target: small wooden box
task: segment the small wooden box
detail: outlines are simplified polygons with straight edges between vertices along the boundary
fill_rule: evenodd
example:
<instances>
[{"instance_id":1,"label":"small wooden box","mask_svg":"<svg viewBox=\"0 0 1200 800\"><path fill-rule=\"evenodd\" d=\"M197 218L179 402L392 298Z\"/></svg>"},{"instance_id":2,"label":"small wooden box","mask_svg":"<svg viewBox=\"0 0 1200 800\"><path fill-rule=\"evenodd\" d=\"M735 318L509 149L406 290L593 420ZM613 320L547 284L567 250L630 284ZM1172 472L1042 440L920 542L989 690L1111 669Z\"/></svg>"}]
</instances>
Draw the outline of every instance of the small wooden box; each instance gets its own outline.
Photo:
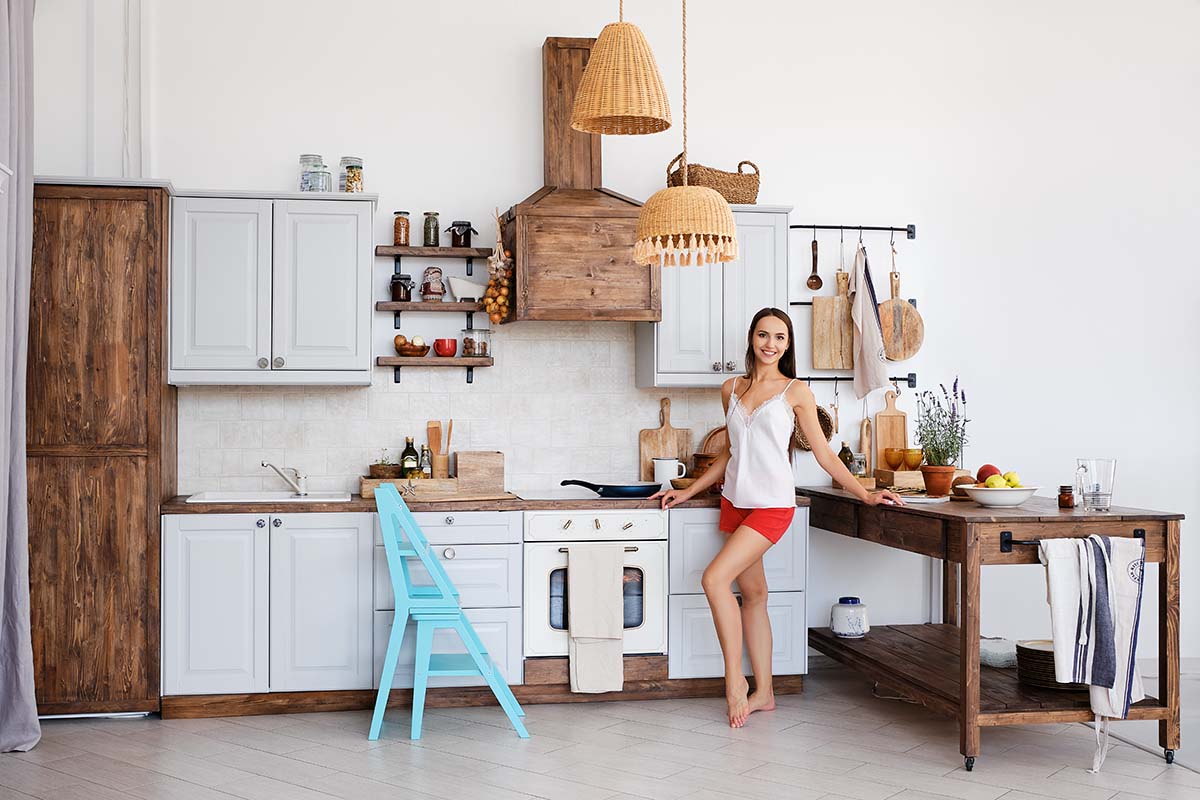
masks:
<instances>
[{"instance_id":1,"label":"small wooden box","mask_svg":"<svg viewBox=\"0 0 1200 800\"><path fill-rule=\"evenodd\" d=\"M457 494L459 490L459 485L457 479L417 479L411 480L402 478L398 479L375 479L364 477L360 479L360 495L365 498L373 498L377 487L384 484L393 483L401 490L401 495L409 499L422 500L433 497L444 497ZM416 494L409 494L407 490L411 482Z\"/></svg>"},{"instance_id":2,"label":"small wooden box","mask_svg":"<svg viewBox=\"0 0 1200 800\"><path fill-rule=\"evenodd\" d=\"M487 491L504 492L505 481L504 468L504 453L499 451L458 451L456 458L456 477L462 492L476 492Z\"/></svg>"},{"instance_id":3,"label":"small wooden box","mask_svg":"<svg viewBox=\"0 0 1200 800\"><path fill-rule=\"evenodd\" d=\"M925 486L922 473L918 470L902 470L876 469L874 473L877 485L884 488L912 489L923 490ZM965 470L960 469L955 471L955 478L962 476L968 476L972 474Z\"/></svg>"}]
</instances>

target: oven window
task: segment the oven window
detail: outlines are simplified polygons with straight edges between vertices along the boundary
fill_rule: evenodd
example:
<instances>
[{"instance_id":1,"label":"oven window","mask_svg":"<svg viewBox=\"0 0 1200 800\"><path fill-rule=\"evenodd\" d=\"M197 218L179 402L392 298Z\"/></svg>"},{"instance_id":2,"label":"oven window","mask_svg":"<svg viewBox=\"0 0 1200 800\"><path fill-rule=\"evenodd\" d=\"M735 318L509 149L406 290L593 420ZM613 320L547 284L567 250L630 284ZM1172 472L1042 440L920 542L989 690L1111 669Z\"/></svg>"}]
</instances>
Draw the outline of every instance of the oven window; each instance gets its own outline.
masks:
<instances>
[{"instance_id":1,"label":"oven window","mask_svg":"<svg viewBox=\"0 0 1200 800\"><path fill-rule=\"evenodd\" d=\"M625 567L623 571L623 587L624 629L640 628L644 621L644 588L643 571L635 567ZM550 627L556 630L567 630L568 609L567 568L560 568L550 571L549 583L550 601L549 607Z\"/></svg>"}]
</instances>

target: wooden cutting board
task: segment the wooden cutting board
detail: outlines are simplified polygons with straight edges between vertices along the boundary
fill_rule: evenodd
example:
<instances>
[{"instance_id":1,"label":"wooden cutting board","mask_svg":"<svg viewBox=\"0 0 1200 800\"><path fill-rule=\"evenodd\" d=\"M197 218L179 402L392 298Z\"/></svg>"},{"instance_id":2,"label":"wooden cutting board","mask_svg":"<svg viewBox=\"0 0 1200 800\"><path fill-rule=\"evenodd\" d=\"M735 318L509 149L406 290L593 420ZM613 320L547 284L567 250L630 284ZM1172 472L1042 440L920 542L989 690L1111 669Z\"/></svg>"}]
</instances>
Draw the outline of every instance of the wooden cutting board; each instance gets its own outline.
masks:
<instances>
[{"instance_id":1,"label":"wooden cutting board","mask_svg":"<svg viewBox=\"0 0 1200 800\"><path fill-rule=\"evenodd\" d=\"M653 481L653 458L677 458L686 465L691 455L692 441L692 433L690 429L677 429L670 426L670 398L662 398L660 404L660 427L653 429L642 429L639 434L639 448L640 480Z\"/></svg>"},{"instance_id":2,"label":"wooden cutting board","mask_svg":"<svg viewBox=\"0 0 1200 800\"><path fill-rule=\"evenodd\" d=\"M876 456L875 461L876 465L884 464L882 456L886 448L908 448L907 425L907 417L906 413L897 409L895 404L897 396L895 392L888 390L885 396L886 406L876 414L873 429Z\"/></svg>"},{"instance_id":3,"label":"wooden cutting board","mask_svg":"<svg viewBox=\"0 0 1200 800\"><path fill-rule=\"evenodd\" d=\"M840 271L836 273L837 291L835 296L814 297L812 303L812 364L814 369L845 370L853 369L853 329L850 300L848 296L849 273Z\"/></svg>"},{"instance_id":4,"label":"wooden cutting board","mask_svg":"<svg viewBox=\"0 0 1200 800\"><path fill-rule=\"evenodd\" d=\"M882 330L886 358L893 361L898 361L910 358L918 352L923 342L923 321L915 306L900 297L899 272L891 271L890 275L891 299L879 304L878 308Z\"/></svg>"}]
</instances>

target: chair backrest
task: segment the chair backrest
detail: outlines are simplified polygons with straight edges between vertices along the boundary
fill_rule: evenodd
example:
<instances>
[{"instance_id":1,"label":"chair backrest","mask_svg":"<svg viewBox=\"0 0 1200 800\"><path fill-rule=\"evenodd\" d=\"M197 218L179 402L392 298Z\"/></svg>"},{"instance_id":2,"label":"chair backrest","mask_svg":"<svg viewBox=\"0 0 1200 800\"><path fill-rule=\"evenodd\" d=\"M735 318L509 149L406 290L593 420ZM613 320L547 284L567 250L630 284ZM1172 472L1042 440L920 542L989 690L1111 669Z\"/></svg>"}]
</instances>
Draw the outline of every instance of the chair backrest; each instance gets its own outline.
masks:
<instances>
[{"instance_id":1,"label":"chair backrest","mask_svg":"<svg viewBox=\"0 0 1200 800\"><path fill-rule=\"evenodd\" d=\"M411 600L418 600L423 604L433 604L443 602L448 605L457 606L453 585L412 514L393 484L383 484L375 489L375 499L394 592L397 598L405 595ZM412 590L415 585L407 561L410 556L419 559L440 593L440 597L423 594L417 599Z\"/></svg>"}]
</instances>

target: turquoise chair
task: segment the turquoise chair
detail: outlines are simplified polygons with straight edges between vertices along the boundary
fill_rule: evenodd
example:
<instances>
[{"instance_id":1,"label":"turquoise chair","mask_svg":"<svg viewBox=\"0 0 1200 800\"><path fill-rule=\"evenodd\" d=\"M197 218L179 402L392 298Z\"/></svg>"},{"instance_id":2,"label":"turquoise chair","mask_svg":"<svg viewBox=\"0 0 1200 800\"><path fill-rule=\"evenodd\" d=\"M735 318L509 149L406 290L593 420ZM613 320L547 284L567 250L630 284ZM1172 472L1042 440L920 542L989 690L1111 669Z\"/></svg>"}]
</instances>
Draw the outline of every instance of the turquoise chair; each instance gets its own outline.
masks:
<instances>
[{"instance_id":1,"label":"turquoise chair","mask_svg":"<svg viewBox=\"0 0 1200 800\"><path fill-rule=\"evenodd\" d=\"M396 604L395 613L368 739L378 740L407 624L410 619L416 623L416 650L412 706L411 739L420 739L427 685L430 676L482 676L491 689L520 737L530 737L521 719L525 713L493 662L459 604L459 595L394 484L384 484L376 489L375 497ZM464 654L432 654L434 630L448 627L456 631L468 652ZM434 582L431 586L415 584L409 569L409 558L418 558Z\"/></svg>"}]
</instances>

